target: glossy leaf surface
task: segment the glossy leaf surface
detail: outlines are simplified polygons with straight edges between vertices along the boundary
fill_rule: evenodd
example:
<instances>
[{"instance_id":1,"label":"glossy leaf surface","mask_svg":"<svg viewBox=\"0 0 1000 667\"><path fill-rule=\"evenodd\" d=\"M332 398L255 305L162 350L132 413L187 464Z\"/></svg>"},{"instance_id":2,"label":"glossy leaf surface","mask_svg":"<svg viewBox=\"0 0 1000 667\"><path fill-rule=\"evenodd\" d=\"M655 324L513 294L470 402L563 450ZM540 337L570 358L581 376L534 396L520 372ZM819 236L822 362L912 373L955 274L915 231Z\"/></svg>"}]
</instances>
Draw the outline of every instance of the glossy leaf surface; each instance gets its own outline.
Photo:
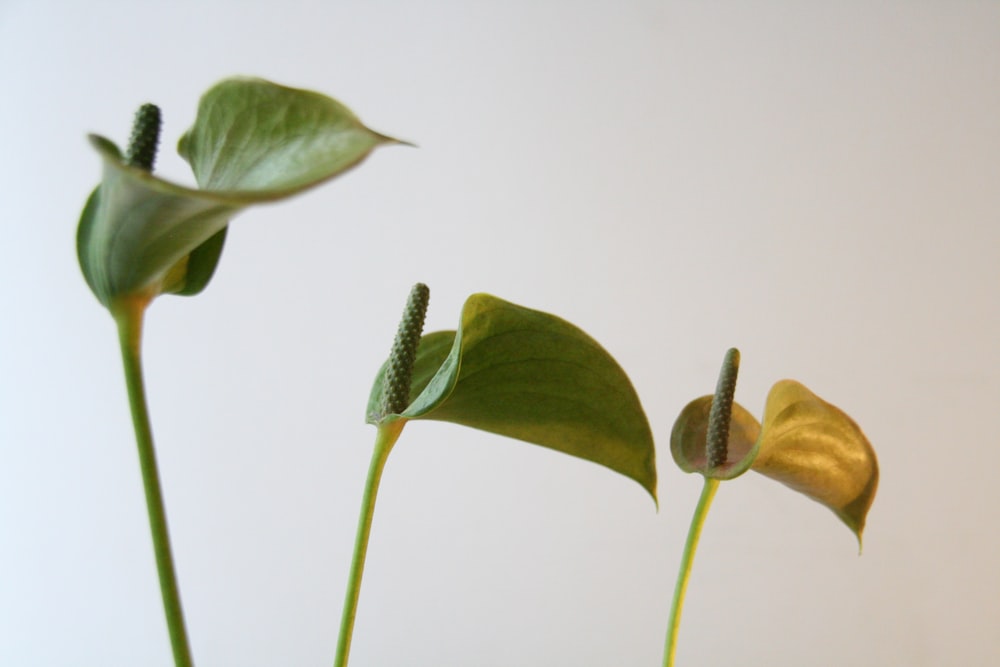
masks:
<instances>
[{"instance_id":1,"label":"glossy leaf surface","mask_svg":"<svg viewBox=\"0 0 1000 667\"><path fill-rule=\"evenodd\" d=\"M572 324L550 314L522 307L483 293L470 297L464 306L458 330L432 333L422 337L417 357L409 407L398 417L405 419L432 419L456 423L533 443L597 463L632 478L656 498L655 455L651 431L638 398L625 372L597 342ZM369 401L369 420L376 423L390 416L377 415L383 375L380 371Z\"/></svg>"},{"instance_id":2,"label":"glossy leaf surface","mask_svg":"<svg viewBox=\"0 0 1000 667\"><path fill-rule=\"evenodd\" d=\"M334 177L358 163L377 145L392 140L365 129L344 106L317 93L289 88L256 79L234 79L223 82L204 95L195 125L182 140L184 156L192 165L201 190L177 185L126 163L120 150L109 140L95 135L89 138L103 161L103 179L84 207L77 233L78 258L89 286L103 304L110 307L118 297L153 297L162 293L193 294L201 290L210 279L222 249L227 225L232 216L252 204L282 199Z\"/></svg>"},{"instance_id":3,"label":"glossy leaf surface","mask_svg":"<svg viewBox=\"0 0 1000 667\"><path fill-rule=\"evenodd\" d=\"M784 380L774 385L767 398L758 455L752 466L754 470L776 480L830 508L857 536L860 541L867 514L877 490L879 471L874 450L857 424L841 410L820 398L798 382Z\"/></svg>"}]
</instances>

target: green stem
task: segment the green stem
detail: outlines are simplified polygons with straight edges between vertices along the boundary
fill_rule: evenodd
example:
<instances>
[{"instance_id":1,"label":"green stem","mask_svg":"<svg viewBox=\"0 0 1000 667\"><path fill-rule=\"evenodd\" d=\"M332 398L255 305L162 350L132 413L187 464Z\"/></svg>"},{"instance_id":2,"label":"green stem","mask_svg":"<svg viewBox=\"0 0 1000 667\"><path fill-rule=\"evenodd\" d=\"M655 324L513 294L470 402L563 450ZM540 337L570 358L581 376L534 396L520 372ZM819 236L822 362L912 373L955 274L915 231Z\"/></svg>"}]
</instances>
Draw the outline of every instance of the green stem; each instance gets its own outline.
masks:
<instances>
[{"instance_id":1,"label":"green stem","mask_svg":"<svg viewBox=\"0 0 1000 667\"><path fill-rule=\"evenodd\" d=\"M676 583L668 625L665 649L664 667L674 667L677 641L683 604L695 554L703 526L713 499L719 485L719 480L706 477L700 497L691 521Z\"/></svg>"},{"instance_id":2,"label":"green stem","mask_svg":"<svg viewBox=\"0 0 1000 667\"><path fill-rule=\"evenodd\" d=\"M405 420L399 419L378 426L375 445L363 494L362 503L356 535L354 552L348 580L334 665L336 667L346 667L349 654L371 528L378 489L383 470L390 451L401 433Z\"/></svg>"},{"instance_id":3,"label":"green stem","mask_svg":"<svg viewBox=\"0 0 1000 667\"><path fill-rule=\"evenodd\" d=\"M146 502L166 620L176 667L192 667L193 663L187 637L169 538L168 529L145 393L141 359L141 344L143 317L148 300L130 300L119 304L112 311L117 324L131 411L137 443Z\"/></svg>"}]
</instances>

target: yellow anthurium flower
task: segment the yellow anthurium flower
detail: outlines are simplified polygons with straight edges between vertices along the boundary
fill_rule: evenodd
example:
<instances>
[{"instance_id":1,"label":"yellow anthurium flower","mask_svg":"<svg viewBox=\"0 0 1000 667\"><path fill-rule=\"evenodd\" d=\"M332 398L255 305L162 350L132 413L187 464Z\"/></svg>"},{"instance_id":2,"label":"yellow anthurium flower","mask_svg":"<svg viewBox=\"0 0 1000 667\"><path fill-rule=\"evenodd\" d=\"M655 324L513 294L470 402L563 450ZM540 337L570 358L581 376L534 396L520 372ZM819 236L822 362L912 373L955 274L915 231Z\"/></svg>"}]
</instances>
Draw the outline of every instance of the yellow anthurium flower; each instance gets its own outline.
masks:
<instances>
[{"instance_id":1,"label":"yellow anthurium flower","mask_svg":"<svg viewBox=\"0 0 1000 667\"><path fill-rule=\"evenodd\" d=\"M732 403L732 417L728 427L728 451L719 465L709 465L708 429L714 396L703 396L688 404L676 419L671 438L671 450L678 467L687 472L697 472L711 479L728 480L752 470L778 481L828 507L854 532L860 541L866 518L877 489L879 473L875 452L858 425L840 409L820 398L799 382L783 379L772 387L767 400L762 425L739 403Z\"/></svg>"}]
</instances>

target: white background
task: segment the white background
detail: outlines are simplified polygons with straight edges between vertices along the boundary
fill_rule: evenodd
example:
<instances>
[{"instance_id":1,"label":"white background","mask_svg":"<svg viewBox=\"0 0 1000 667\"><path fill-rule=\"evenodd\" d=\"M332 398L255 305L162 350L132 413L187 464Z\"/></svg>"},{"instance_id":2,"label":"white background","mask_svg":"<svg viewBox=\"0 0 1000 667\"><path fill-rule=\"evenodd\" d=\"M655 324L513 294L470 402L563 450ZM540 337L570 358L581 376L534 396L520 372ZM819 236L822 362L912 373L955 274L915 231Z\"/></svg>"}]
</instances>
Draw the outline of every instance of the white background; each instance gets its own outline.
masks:
<instances>
[{"instance_id":1,"label":"white background","mask_svg":"<svg viewBox=\"0 0 1000 667\"><path fill-rule=\"evenodd\" d=\"M370 383L388 351L406 293L416 280L432 286L428 331L454 327L464 298L479 290L563 316L601 340L633 378L660 444L660 512L637 484L594 465L489 434L428 422L411 423L387 464L354 640L353 667L659 666L672 582L701 479L677 471L666 447L673 419L687 400L711 391L726 347L744 353L737 399L757 414L773 381L792 376L853 415L879 452L882 475L860 558L851 533L827 510L754 473L722 486L707 523L681 631L678 665L855 666L983 665L1000 663L1000 494L997 419L1000 390L1000 5L994 2L468 2L69 2L0 0L0 665L166 666L171 665L113 322L90 294L77 268L73 238L82 203L99 178L99 162L83 136L96 131L124 144L135 107L149 100L163 107L166 128L157 173L192 182L173 145L193 120L199 94L226 75L252 74L334 95L375 129L420 144L382 149L344 178L290 202L252 210L234 221L216 278L198 298L163 297L149 311L145 344L148 386L179 575L195 658L199 666L318 666L331 664L359 501L374 431L362 421Z\"/></svg>"}]
</instances>

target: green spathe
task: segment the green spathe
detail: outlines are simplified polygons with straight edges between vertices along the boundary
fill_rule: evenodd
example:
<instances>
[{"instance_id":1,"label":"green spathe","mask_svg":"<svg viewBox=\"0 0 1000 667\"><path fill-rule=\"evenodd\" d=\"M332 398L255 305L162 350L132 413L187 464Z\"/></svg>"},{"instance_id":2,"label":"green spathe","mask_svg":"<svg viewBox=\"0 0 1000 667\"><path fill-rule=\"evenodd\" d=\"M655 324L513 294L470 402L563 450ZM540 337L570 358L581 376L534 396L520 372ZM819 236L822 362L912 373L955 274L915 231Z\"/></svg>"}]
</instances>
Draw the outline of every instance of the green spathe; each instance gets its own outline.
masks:
<instances>
[{"instance_id":1,"label":"green spathe","mask_svg":"<svg viewBox=\"0 0 1000 667\"><path fill-rule=\"evenodd\" d=\"M201 291L210 280L221 252L228 223L236 213L251 205L284 199L332 178L358 164L377 146L394 140L367 129L344 105L317 93L286 87L258 79L238 78L221 82L203 95L194 126L182 137L178 150L191 165L199 188L193 189L163 180L140 168L127 165L120 150L108 139L92 135L89 139L103 160L103 180L88 200L80 220L77 236L78 256L86 281L101 303L111 309L116 301L138 298L145 301L163 293L190 295Z\"/></svg>"},{"instance_id":2,"label":"green spathe","mask_svg":"<svg viewBox=\"0 0 1000 667\"><path fill-rule=\"evenodd\" d=\"M437 332L422 337L415 364L408 408L398 415L379 414L384 368L378 375L368 403L368 420L379 425L397 419L430 419L453 422L540 445L603 465L636 481L656 499L656 476L653 437L640 401L623 369L596 341L575 326L551 314L525 308L486 294L475 294L465 301L458 330Z\"/></svg>"}]
</instances>

